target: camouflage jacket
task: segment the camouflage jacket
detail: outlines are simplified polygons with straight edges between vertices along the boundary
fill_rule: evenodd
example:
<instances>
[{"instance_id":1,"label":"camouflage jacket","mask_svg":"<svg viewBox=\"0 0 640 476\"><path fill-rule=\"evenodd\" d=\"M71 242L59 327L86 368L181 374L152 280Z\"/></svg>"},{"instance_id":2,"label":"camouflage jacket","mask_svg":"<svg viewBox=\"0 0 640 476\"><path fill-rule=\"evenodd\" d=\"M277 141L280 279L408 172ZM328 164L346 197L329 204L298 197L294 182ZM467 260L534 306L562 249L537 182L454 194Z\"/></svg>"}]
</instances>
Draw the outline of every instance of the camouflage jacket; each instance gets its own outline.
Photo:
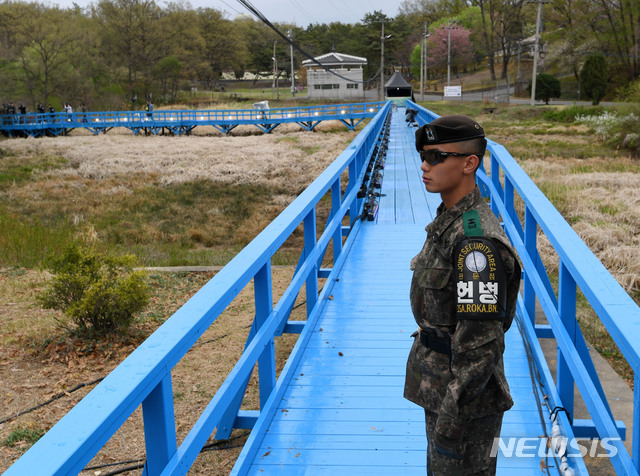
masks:
<instances>
[{"instance_id":1,"label":"camouflage jacket","mask_svg":"<svg viewBox=\"0 0 640 476\"><path fill-rule=\"evenodd\" d=\"M506 411L513 405L503 368L504 333L510 326L514 317L520 278L520 266L505 234L495 216L477 188L447 211L441 203L434 221L427 226L427 238L422 251L410 262L413 273L410 294L412 312L421 332L426 332L439 338L451 340L451 355L437 352L425 346L416 338L408 358L404 394L407 399L439 415L436 431L452 439L460 439L469 420ZM492 239L498 249L506 277L506 315L504 319L459 320L456 316L456 285L454 261L454 249L465 237L463 225L463 213L474 209L478 211L483 235Z\"/></svg>"}]
</instances>

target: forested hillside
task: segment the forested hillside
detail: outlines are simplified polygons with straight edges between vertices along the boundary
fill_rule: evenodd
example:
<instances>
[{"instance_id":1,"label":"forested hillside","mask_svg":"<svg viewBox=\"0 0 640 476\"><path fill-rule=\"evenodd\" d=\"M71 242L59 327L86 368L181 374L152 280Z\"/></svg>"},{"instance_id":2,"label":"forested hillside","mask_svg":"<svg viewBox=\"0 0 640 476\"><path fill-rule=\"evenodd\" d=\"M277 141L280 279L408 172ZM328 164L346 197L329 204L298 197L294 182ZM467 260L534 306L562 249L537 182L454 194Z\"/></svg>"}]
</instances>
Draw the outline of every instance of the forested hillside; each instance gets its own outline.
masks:
<instances>
[{"instance_id":1,"label":"forested hillside","mask_svg":"<svg viewBox=\"0 0 640 476\"><path fill-rule=\"evenodd\" d=\"M99 0L87 7L61 8L49 3L4 1L0 6L0 100L4 103L23 103L28 110L35 110L37 103L52 104L58 111L63 103L85 104L92 109L118 109L140 106L151 97L157 104L177 102L181 91L211 90L217 87L224 71L241 78L246 73L273 72L274 42L282 76L289 75L290 45L266 24L243 15L235 19L225 12L207 8L193 9L188 2L163 2L152 0ZM404 0L395 19L374 10L355 24L342 23L298 25L275 24L277 28L297 44L293 61L303 84L304 72L299 66L305 58L302 51L314 56L334 51L368 58L364 77L376 88L381 60L381 29L384 21L385 36L385 75L399 68L411 79L417 80L420 61L419 50L422 36L428 33L427 53L430 79L442 78L446 74L448 53L453 74L488 69L492 79L504 77L517 58L526 60L533 48L538 9L535 3L523 0ZM589 54L602 53L606 56L611 89L631 84L640 74L639 20L640 3L635 0L554 0L541 5L540 71L577 77Z\"/></svg>"}]
</instances>

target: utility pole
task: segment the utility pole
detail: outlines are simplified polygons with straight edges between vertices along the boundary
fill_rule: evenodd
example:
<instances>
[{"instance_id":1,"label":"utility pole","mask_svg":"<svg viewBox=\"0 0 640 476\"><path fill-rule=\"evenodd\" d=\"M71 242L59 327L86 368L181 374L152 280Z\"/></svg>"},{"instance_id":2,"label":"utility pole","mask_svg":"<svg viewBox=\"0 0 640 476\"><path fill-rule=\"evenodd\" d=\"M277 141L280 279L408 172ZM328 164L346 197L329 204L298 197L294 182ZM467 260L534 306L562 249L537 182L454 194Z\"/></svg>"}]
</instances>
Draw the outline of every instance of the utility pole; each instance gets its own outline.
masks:
<instances>
[{"instance_id":1,"label":"utility pole","mask_svg":"<svg viewBox=\"0 0 640 476\"><path fill-rule=\"evenodd\" d=\"M452 20L451 22L450 20L448 27L447 26L448 32L448 39L446 40L442 40L447 42L447 87L450 86L450 77L451 55L451 33L452 25L458 21L456 20Z\"/></svg>"},{"instance_id":2,"label":"utility pole","mask_svg":"<svg viewBox=\"0 0 640 476\"><path fill-rule=\"evenodd\" d=\"M425 40L424 35L421 35L420 54L420 80L419 78L420 84L420 95L422 100L424 100L423 84L424 62L424 46Z\"/></svg>"},{"instance_id":3,"label":"utility pole","mask_svg":"<svg viewBox=\"0 0 640 476\"><path fill-rule=\"evenodd\" d=\"M277 63L276 56L276 47L277 41L274 41L273 50L273 58L272 56L273 64L273 70L272 91L272 98L275 98L276 80Z\"/></svg>"},{"instance_id":4,"label":"utility pole","mask_svg":"<svg viewBox=\"0 0 640 476\"><path fill-rule=\"evenodd\" d=\"M428 27L427 23L425 23L424 44L424 72L425 90L428 83L428 81L427 50L427 44L428 38L431 34L428 34ZM424 101L424 96L423 99Z\"/></svg>"},{"instance_id":5,"label":"utility pole","mask_svg":"<svg viewBox=\"0 0 640 476\"><path fill-rule=\"evenodd\" d=\"M423 101L424 101L424 91L423 86L427 80L427 59L426 55L427 45L427 39L429 35L427 33L427 23L425 23L424 28L424 32L421 36L421 49L420 80L420 94Z\"/></svg>"},{"instance_id":6,"label":"utility pole","mask_svg":"<svg viewBox=\"0 0 640 476\"><path fill-rule=\"evenodd\" d=\"M384 43L385 39L384 26L385 21L382 21L381 46L381 61L380 80L380 84L379 101L384 101Z\"/></svg>"},{"instance_id":7,"label":"utility pole","mask_svg":"<svg viewBox=\"0 0 640 476\"><path fill-rule=\"evenodd\" d=\"M542 4L549 2L542 0L536 0L536 2L528 2L531 3L537 3L538 5L536 28L534 51L533 67L532 78L531 97L530 104L533 107L535 104L536 80L537 73L539 49L540 35L541 24Z\"/></svg>"},{"instance_id":8,"label":"utility pole","mask_svg":"<svg viewBox=\"0 0 640 476\"><path fill-rule=\"evenodd\" d=\"M448 28L447 53L447 85L449 88L450 84L450 75L451 55L450 56L451 48L451 23L450 23Z\"/></svg>"},{"instance_id":9,"label":"utility pole","mask_svg":"<svg viewBox=\"0 0 640 476\"><path fill-rule=\"evenodd\" d=\"M288 37L290 41L290 47L291 69L291 90L292 96L295 96L295 81L294 62L293 49L292 36L292 32L290 29L288 32Z\"/></svg>"}]
</instances>

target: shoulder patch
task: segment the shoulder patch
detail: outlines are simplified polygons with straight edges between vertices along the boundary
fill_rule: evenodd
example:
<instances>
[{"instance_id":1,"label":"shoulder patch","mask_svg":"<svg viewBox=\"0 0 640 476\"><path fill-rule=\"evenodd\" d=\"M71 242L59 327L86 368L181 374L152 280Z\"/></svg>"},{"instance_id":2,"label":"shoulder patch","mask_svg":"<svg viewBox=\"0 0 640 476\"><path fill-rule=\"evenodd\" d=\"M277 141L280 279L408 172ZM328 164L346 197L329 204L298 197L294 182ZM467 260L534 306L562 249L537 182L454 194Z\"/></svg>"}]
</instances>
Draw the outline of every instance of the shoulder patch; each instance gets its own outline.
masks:
<instances>
[{"instance_id":1,"label":"shoulder patch","mask_svg":"<svg viewBox=\"0 0 640 476\"><path fill-rule=\"evenodd\" d=\"M463 223L465 236L470 237L479 237L483 236L480 218L478 210L473 209L467 211L463 213Z\"/></svg>"},{"instance_id":2,"label":"shoulder patch","mask_svg":"<svg viewBox=\"0 0 640 476\"><path fill-rule=\"evenodd\" d=\"M501 257L498 249L493 240L486 238L466 238L456 248L454 253L456 278L456 305L458 319L501 319L505 317L506 301L506 276Z\"/></svg>"}]
</instances>

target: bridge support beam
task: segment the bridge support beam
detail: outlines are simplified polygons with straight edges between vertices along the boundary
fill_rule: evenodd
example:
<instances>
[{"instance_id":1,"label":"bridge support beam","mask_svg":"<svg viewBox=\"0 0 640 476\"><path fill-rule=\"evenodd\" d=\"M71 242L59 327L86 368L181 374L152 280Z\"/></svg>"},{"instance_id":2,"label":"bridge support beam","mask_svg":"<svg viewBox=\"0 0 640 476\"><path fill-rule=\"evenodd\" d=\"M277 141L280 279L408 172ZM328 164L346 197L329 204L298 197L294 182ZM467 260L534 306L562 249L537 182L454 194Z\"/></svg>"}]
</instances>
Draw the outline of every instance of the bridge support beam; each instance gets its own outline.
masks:
<instances>
[{"instance_id":1,"label":"bridge support beam","mask_svg":"<svg viewBox=\"0 0 640 476\"><path fill-rule=\"evenodd\" d=\"M153 475L160 474L169 461L177 451L174 408L171 378L171 374L167 374L159 384L142 403L143 412L144 429L147 460L144 469L143 475Z\"/></svg>"}]
</instances>

